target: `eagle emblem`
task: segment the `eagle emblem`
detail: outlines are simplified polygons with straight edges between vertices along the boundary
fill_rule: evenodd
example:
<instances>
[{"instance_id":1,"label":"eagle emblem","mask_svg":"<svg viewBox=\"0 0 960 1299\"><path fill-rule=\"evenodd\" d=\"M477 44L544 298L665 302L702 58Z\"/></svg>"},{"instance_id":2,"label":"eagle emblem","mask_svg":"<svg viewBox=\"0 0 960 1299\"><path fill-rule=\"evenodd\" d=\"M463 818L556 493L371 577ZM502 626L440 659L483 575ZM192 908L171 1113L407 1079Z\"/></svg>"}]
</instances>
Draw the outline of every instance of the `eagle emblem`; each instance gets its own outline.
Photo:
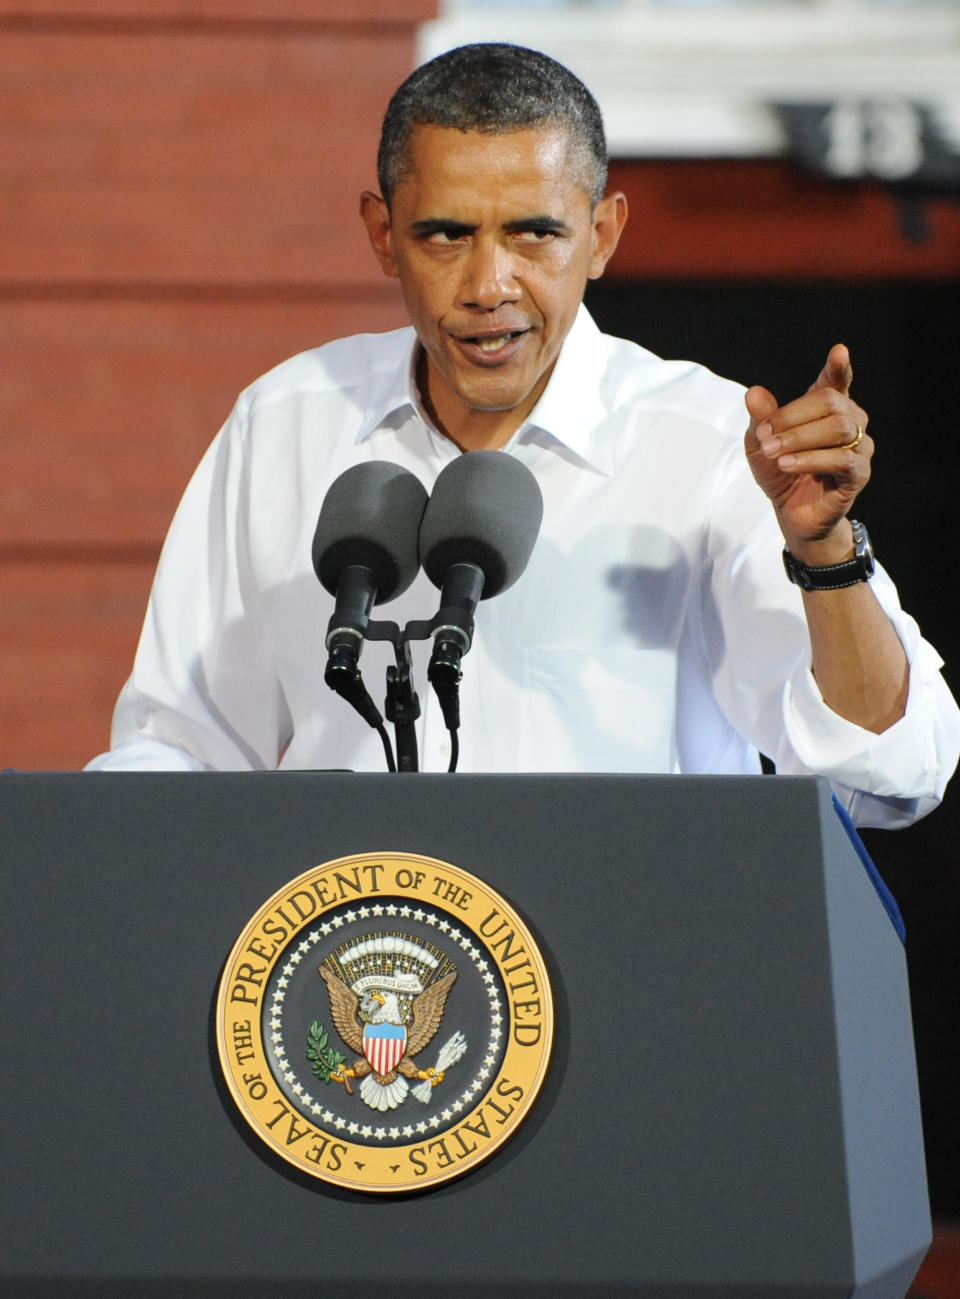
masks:
<instances>
[{"instance_id":1,"label":"eagle emblem","mask_svg":"<svg viewBox=\"0 0 960 1299\"><path fill-rule=\"evenodd\" d=\"M457 978L457 968L440 950L404 934L370 934L329 954L317 968L326 985L332 1022L342 1041L356 1057L348 1067L345 1056L330 1047L327 1031L317 1022L310 1026L307 1054L315 1074L325 1082L339 1083L352 1095L351 1080L360 1079L359 1095L370 1108L382 1112L399 1107L410 1093L424 1104L468 1046L458 1029L441 1049L434 1067L422 1068L416 1058L435 1037L442 1021L449 992Z\"/></svg>"}]
</instances>

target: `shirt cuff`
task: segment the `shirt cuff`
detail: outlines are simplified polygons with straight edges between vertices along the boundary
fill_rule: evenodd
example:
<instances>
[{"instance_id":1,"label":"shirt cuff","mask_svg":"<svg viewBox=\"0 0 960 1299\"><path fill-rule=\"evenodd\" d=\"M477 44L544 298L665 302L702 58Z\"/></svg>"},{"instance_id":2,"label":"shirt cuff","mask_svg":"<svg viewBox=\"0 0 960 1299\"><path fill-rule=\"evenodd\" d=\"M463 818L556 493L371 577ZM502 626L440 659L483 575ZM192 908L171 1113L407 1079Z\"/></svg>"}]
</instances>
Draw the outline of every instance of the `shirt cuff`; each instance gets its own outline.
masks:
<instances>
[{"instance_id":1,"label":"shirt cuff","mask_svg":"<svg viewBox=\"0 0 960 1299\"><path fill-rule=\"evenodd\" d=\"M940 676L942 661L933 647L923 640L913 619L899 610L891 616L910 663L910 685L904 717L879 735L841 717L825 704L812 672L807 666L786 683L783 702L785 730L792 750L804 765L838 784L883 798L938 800L957 760L957 746L960 735L957 710ZM950 725L944 726L944 695L950 704L945 713ZM950 740L946 747L937 742L945 736Z\"/></svg>"}]
</instances>

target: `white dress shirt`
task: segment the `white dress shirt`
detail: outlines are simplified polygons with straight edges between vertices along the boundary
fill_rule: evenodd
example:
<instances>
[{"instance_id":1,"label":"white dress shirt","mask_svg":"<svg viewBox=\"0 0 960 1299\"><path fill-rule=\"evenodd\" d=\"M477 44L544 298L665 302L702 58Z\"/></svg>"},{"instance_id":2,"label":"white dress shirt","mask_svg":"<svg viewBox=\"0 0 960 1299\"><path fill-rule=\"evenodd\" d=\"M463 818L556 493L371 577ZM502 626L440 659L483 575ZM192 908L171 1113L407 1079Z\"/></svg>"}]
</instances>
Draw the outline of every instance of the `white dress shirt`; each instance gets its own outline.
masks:
<instances>
[{"instance_id":1,"label":"white dress shirt","mask_svg":"<svg viewBox=\"0 0 960 1299\"><path fill-rule=\"evenodd\" d=\"M785 578L774 511L748 471L742 445L747 420L741 388L692 363L664 361L632 343L602 335L582 308L542 398L505 450L528 465L542 489L545 516L530 563L514 587L478 606L474 644L463 662L459 771L745 773L758 771L757 749L771 756L780 772L826 774L859 824L902 825L936 804L960 751L960 715L940 674L941 660L900 607L894 587L881 569L871 582L911 659L911 684L906 716L880 737L840 718L823 703L809 669L810 651L799 591ZM407 329L340 340L288 360L246 389L189 483L162 553L131 678L116 704L111 751L90 763L93 769L385 769L381 739L323 683L326 627L333 605L311 569L311 541L324 494L335 476L359 460L390 460L414 472L427 488L458 451L425 417L414 383L415 333ZM450 740L426 676L428 644L414 647L415 680L424 712L417 727L421 770L447 770ZM439 594L422 572L407 593L373 613L401 624L434 615ZM390 645L368 641L360 661L367 689L381 707Z\"/></svg>"}]
</instances>

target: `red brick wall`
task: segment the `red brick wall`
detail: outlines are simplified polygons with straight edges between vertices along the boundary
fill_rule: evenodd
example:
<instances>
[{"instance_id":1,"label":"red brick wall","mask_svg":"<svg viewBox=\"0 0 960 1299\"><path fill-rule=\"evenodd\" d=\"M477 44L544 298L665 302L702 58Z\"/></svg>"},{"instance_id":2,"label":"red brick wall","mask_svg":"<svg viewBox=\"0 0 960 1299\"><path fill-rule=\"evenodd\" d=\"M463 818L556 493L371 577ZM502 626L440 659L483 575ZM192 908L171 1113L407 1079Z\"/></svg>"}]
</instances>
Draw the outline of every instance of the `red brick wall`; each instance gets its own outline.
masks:
<instances>
[{"instance_id":1,"label":"red brick wall","mask_svg":"<svg viewBox=\"0 0 960 1299\"><path fill-rule=\"evenodd\" d=\"M392 327L404 318L394 286L380 275L365 244L356 210L359 191L375 186L374 157L379 122L390 93L412 66L414 26L436 14L433 0L35 0L0 3L0 767L73 768L107 745L112 703L129 667L160 542L187 478L243 385L292 352L350 331Z\"/></svg>"}]
</instances>

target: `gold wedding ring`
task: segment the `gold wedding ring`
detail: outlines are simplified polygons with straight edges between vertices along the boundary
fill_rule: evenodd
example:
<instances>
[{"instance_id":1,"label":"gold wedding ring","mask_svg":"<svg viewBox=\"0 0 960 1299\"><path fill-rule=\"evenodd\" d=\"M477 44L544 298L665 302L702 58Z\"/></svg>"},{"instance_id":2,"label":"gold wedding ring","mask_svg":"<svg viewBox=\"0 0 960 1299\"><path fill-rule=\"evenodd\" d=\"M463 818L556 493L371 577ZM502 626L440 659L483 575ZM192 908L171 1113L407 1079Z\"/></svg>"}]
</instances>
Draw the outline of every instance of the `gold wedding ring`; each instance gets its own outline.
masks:
<instances>
[{"instance_id":1,"label":"gold wedding ring","mask_svg":"<svg viewBox=\"0 0 960 1299\"><path fill-rule=\"evenodd\" d=\"M864 434L864 426L857 424L857 435L850 443L842 445L840 449L849 450L856 450L862 441Z\"/></svg>"}]
</instances>

